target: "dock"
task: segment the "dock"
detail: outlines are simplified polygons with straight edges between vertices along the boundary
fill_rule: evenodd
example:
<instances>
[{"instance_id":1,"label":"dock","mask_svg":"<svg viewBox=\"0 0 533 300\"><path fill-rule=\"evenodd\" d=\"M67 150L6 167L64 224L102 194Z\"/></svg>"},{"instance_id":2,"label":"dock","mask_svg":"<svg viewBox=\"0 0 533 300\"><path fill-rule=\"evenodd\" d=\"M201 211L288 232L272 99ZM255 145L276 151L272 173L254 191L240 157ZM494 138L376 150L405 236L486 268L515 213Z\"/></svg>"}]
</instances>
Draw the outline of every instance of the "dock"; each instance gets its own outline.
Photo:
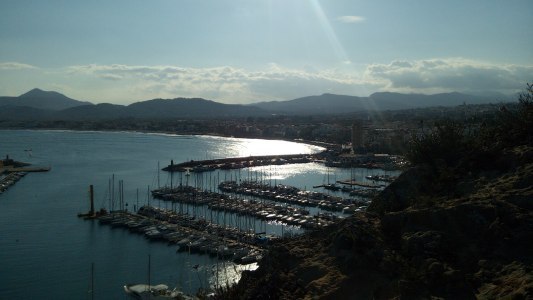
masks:
<instances>
[{"instance_id":1,"label":"dock","mask_svg":"<svg viewBox=\"0 0 533 300\"><path fill-rule=\"evenodd\" d=\"M0 176L0 194L7 190L9 187L13 185L26 175L26 173L24 172L12 172L5 176L1 175Z\"/></svg>"},{"instance_id":2,"label":"dock","mask_svg":"<svg viewBox=\"0 0 533 300\"><path fill-rule=\"evenodd\" d=\"M195 218L168 210L147 206L142 206L137 213L118 211L97 217L101 225L109 225L115 228L125 228L133 233L142 234L149 240L166 242L171 245L178 246L176 252L186 251L190 253L205 254L227 260L232 260L237 263L246 264L258 261L263 255L269 240L277 238L272 236L263 236L253 233L241 231L236 228L223 226L210 222L202 218Z\"/></svg>"}]
</instances>

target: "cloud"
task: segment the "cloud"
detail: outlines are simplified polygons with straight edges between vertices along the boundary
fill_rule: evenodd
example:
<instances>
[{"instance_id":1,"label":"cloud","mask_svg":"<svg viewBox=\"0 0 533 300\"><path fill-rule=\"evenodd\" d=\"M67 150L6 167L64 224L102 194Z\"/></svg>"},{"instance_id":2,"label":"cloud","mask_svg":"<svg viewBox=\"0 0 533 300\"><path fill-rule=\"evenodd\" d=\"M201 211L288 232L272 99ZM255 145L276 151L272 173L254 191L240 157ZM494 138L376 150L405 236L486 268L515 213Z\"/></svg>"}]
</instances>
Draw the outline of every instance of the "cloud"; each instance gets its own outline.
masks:
<instances>
[{"instance_id":1,"label":"cloud","mask_svg":"<svg viewBox=\"0 0 533 300\"><path fill-rule=\"evenodd\" d=\"M34 69L38 69L37 67L27 64L20 63L16 62L3 62L5 63L0 63L0 70L15 70Z\"/></svg>"},{"instance_id":2,"label":"cloud","mask_svg":"<svg viewBox=\"0 0 533 300\"><path fill-rule=\"evenodd\" d=\"M525 83L533 78L533 66L524 66L486 63L459 58L450 58L448 59L436 59L412 61L394 61L388 64L373 64L366 67L364 78L383 82L383 90L406 92L422 92L429 93L451 91L469 92L473 93L490 92L513 93L525 87Z\"/></svg>"},{"instance_id":3,"label":"cloud","mask_svg":"<svg viewBox=\"0 0 533 300\"><path fill-rule=\"evenodd\" d=\"M174 66L144 66L112 65L85 65L68 67L68 72L73 75L97 77L104 80L135 87L137 95L146 95L146 97L160 97L164 98L185 97L202 97L228 103L246 103L264 100L285 100L312 94L319 94L330 91L341 93L357 94L364 85L354 76L332 70L311 70L289 69L273 63L262 70L254 71L228 66L208 68L186 68Z\"/></svg>"},{"instance_id":4,"label":"cloud","mask_svg":"<svg viewBox=\"0 0 533 300\"><path fill-rule=\"evenodd\" d=\"M360 23L365 21L365 18L361 16L340 16L336 19L339 21L343 23Z\"/></svg>"}]
</instances>

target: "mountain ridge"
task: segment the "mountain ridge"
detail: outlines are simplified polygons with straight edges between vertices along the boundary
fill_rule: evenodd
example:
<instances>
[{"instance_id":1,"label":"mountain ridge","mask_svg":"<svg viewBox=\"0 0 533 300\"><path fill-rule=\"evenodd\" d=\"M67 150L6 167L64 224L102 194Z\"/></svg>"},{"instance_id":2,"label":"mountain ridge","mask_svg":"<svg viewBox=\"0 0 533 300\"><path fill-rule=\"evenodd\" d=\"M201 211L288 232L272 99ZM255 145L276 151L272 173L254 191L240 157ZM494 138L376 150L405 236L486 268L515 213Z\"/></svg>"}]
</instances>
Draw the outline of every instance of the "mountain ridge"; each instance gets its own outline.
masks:
<instances>
[{"instance_id":1,"label":"mountain ridge","mask_svg":"<svg viewBox=\"0 0 533 300\"><path fill-rule=\"evenodd\" d=\"M0 97L0 119L15 119L19 120L40 119L73 120L132 118L202 118L247 117L269 116L273 114L294 115L324 115L341 114L366 111L396 110L437 106L456 106L464 103L475 104L500 102L491 97L474 96L455 92L429 95L421 94L407 94L388 92L382 92L374 93L367 97L352 96L327 93L298 98L291 100L262 102L244 105L238 104L226 104L201 98L182 98L164 99L160 98L135 102L128 105L123 105L106 103L94 104L72 99L60 93L35 88L17 97Z\"/></svg>"},{"instance_id":2,"label":"mountain ridge","mask_svg":"<svg viewBox=\"0 0 533 300\"><path fill-rule=\"evenodd\" d=\"M317 96L309 96L283 101L270 101L254 103L253 105L273 113L298 114L338 114L361 111L384 110L394 110L418 108L437 106L453 106L460 105L464 103L471 104L478 104L496 102L502 101L490 96L478 96L465 94L456 92L432 94L430 95L413 93L409 94L390 92L376 92L367 97L331 94L327 93Z\"/></svg>"}]
</instances>

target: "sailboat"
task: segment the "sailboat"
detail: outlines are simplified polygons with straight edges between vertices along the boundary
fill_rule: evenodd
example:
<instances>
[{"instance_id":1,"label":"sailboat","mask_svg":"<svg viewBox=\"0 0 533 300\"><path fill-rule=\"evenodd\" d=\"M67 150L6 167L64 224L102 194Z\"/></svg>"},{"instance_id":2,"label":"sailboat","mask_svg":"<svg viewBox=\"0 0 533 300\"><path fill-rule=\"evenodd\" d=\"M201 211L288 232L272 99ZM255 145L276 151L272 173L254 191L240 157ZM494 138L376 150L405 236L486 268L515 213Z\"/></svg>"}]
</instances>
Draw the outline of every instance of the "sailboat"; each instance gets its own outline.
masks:
<instances>
[{"instance_id":1,"label":"sailboat","mask_svg":"<svg viewBox=\"0 0 533 300\"><path fill-rule=\"evenodd\" d=\"M128 284L124 285L124 291L134 299L138 299L145 300L143 299L157 300L180 299L194 299L176 288L170 289L166 284L151 285L150 280L150 254L148 257L148 284Z\"/></svg>"},{"instance_id":2,"label":"sailboat","mask_svg":"<svg viewBox=\"0 0 533 300\"><path fill-rule=\"evenodd\" d=\"M330 171L328 167L327 174L327 184L324 184L324 189L330 190L337 191L341 189L335 182L335 181L332 183L330 183Z\"/></svg>"}]
</instances>

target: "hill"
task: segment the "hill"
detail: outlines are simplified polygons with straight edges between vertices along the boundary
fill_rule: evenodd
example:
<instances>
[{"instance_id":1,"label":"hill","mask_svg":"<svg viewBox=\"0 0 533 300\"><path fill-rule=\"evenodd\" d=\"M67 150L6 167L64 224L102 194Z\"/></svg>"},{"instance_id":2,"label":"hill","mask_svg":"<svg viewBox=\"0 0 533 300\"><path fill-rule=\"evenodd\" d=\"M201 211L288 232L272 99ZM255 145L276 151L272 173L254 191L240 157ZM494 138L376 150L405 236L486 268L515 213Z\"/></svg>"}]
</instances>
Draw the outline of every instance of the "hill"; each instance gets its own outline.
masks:
<instances>
[{"instance_id":1,"label":"hill","mask_svg":"<svg viewBox=\"0 0 533 300\"><path fill-rule=\"evenodd\" d=\"M184 119L197 118L232 117L258 116L267 115L267 113L258 108L251 106L224 104L199 98L156 99L138 102L126 106L106 103L94 105L88 102L77 101L56 92L43 91L39 89L34 89L18 97L0 97L0 120L95 120L129 118L150 119L159 119L180 118Z\"/></svg>"},{"instance_id":2,"label":"hill","mask_svg":"<svg viewBox=\"0 0 533 300\"><path fill-rule=\"evenodd\" d=\"M237 117L265 115L268 114L255 107L241 105L225 104L199 98L176 98L174 99L157 99L134 103L128 106L126 110L130 116L140 118L140 117L149 118L201 118L224 117Z\"/></svg>"},{"instance_id":3,"label":"hill","mask_svg":"<svg viewBox=\"0 0 533 300\"><path fill-rule=\"evenodd\" d=\"M322 114L338 114L362 111L398 110L416 108L420 108L436 106L456 106L464 103L471 104L478 104L496 102L501 102L502 98L497 99L493 97L485 96L475 96L458 93L443 93L431 95L417 94L407 94L383 92L373 94L368 97L363 97L329 94L325 94L318 96L310 96L287 101L276 101L256 103L252 105L273 113L286 114L301 114L305 115Z\"/></svg>"},{"instance_id":4,"label":"hill","mask_svg":"<svg viewBox=\"0 0 533 300\"><path fill-rule=\"evenodd\" d=\"M101 104L89 106L80 106L61 111L54 118L66 120L90 120L113 119L126 118L149 119L168 119L177 118L181 119L227 117L257 116L267 114L256 108L240 105L233 105L218 103L213 101L197 98L190 99L186 98L178 98L174 99L156 99L133 103L127 106L110 104Z\"/></svg>"},{"instance_id":5,"label":"hill","mask_svg":"<svg viewBox=\"0 0 533 300\"><path fill-rule=\"evenodd\" d=\"M76 100L69 98L62 94L51 91L45 91L35 88L17 97L0 97L0 107L11 106L27 107L35 109L57 111L83 105L91 105L91 103Z\"/></svg>"},{"instance_id":6,"label":"hill","mask_svg":"<svg viewBox=\"0 0 533 300\"><path fill-rule=\"evenodd\" d=\"M431 133L414 141L409 156L413 165L373 200L367 212L357 214L328 227L293 238L287 238L272 244L266 257L260 262L258 270L245 272L238 284L217 294L218 299L527 299L533 298L533 167L533 89L530 85L528 94L520 99L518 111L501 111L495 120L473 132L461 124L445 122Z\"/></svg>"}]
</instances>

